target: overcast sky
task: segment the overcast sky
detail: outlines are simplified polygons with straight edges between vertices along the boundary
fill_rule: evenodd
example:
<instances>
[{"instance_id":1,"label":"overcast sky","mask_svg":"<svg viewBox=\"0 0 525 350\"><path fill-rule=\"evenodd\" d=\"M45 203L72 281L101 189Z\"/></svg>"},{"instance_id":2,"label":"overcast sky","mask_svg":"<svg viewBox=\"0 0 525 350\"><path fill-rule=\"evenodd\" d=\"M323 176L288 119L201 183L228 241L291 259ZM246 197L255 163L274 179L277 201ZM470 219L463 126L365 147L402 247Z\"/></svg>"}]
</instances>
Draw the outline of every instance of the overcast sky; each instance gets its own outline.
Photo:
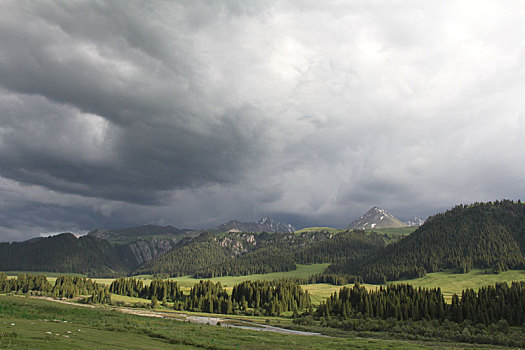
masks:
<instances>
[{"instance_id":1,"label":"overcast sky","mask_svg":"<svg viewBox=\"0 0 525 350\"><path fill-rule=\"evenodd\" d=\"M463 202L525 198L525 4L520 1L193 1L0 1L0 241L21 240L40 235L67 231L81 233L100 227L115 228L150 223L189 228L209 228L231 219L251 221L267 215L302 228L309 225L344 227L371 207L378 206L403 219L428 216Z\"/></svg>"}]
</instances>

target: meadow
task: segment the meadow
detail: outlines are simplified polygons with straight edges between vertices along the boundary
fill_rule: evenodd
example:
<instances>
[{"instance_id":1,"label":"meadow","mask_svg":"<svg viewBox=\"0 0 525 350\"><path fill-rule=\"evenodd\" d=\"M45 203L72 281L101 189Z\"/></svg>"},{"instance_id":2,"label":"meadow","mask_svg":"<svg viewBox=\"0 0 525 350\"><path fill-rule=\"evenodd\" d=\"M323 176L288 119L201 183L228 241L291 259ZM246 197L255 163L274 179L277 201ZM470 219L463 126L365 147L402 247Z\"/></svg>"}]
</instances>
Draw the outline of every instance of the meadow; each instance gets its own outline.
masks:
<instances>
[{"instance_id":1,"label":"meadow","mask_svg":"<svg viewBox=\"0 0 525 350\"><path fill-rule=\"evenodd\" d=\"M462 290L469 288L476 290L483 286L504 282L509 284L513 281L525 281L525 270L510 270L495 274L489 270L476 269L464 274L458 274L451 270L440 272L430 273L423 277L415 279L395 281L389 283L407 283L417 287L440 288L448 302L454 293L461 294ZM318 264L304 265L298 264L296 270L285 272L281 272L243 276L229 276L204 279L219 283L230 293L234 285L249 280L263 280L267 281L284 278L304 278L314 274L322 273L329 264ZM317 304L341 288L341 286L320 283L303 285L303 289L308 290L313 304ZM169 279L177 281L183 291L188 292L194 284L200 280L189 276L183 276ZM38 274L45 274L52 284L60 273L38 272ZM111 284L114 278L92 278L96 282L107 285ZM153 277L152 275L133 276L140 279L149 284ZM123 300L127 303L140 302L150 302L146 299L134 298ZM380 285L364 284L367 289L377 289ZM12 271L7 275L14 276L26 272ZM114 295L114 300L120 300L121 296ZM346 284L350 287L354 284Z\"/></svg>"},{"instance_id":2,"label":"meadow","mask_svg":"<svg viewBox=\"0 0 525 350\"><path fill-rule=\"evenodd\" d=\"M451 270L442 272L430 273L423 277L415 279L390 282L388 284L407 283L417 287L432 288L440 288L447 302L449 303L454 293L460 295L463 290L469 288L477 290L481 287L492 284L505 282L509 284L513 281L525 281L525 270L513 270L505 271L499 274L494 274L489 271L479 269L475 269L465 274L458 274ZM231 292L232 286L246 280L272 280L277 278L290 277L306 277L308 272L321 270L326 264L315 264L313 265L302 265L298 268L298 272L294 274L294 271L278 273L244 276L237 276L210 278L214 282L221 282L227 291ZM315 306L334 293L339 291L343 286L339 286L322 283L312 284L302 285L302 288L308 291L311 297L312 302ZM186 275L185 277L173 278L182 286L181 290L188 291L198 280ZM129 303L136 302L149 302L145 299L135 298L130 298L122 301ZM361 284L368 289L376 289L381 285L365 284ZM151 276L144 276L146 282L151 281ZM104 279L103 282L109 284L113 279ZM120 300L121 296L114 295L114 300ZM352 287L354 284L347 284L346 287Z\"/></svg>"},{"instance_id":3,"label":"meadow","mask_svg":"<svg viewBox=\"0 0 525 350\"><path fill-rule=\"evenodd\" d=\"M477 290L484 286L505 282L510 285L514 281L525 281L525 270L510 270L497 274L492 273L491 270L475 269L467 273L463 274L459 274L452 270L443 271L443 272L430 273L423 277L415 279L388 282L388 284L400 284L398 283L410 284L416 287L431 288L440 288L447 302L450 302L453 294L461 295L462 291L466 289L472 289ZM328 284L312 284L301 286L305 289L309 291L313 303L317 304L338 290L343 286L336 286ZM363 284L368 289L376 289L381 285ZM353 284L347 284L347 286L352 288Z\"/></svg>"},{"instance_id":4,"label":"meadow","mask_svg":"<svg viewBox=\"0 0 525 350\"><path fill-rule=\"evenodd\" d=\"M408 283L416 287L435 288L439 287L447 300L448 302L454 293L460 295L463 289L471 289L478 290L480 287L497 283L505 282L509 284L513 281L525 281L525 270L510 270L495 274L491 272L492 270L474 269L469 272L464 274L460 274L456 273L452 270L443 271L443 272L430 273L425 276L416 279L396 281L391 283Z\"/></svg>"},{"instance_id":5,"label":"meadow","mask_svg":"<svg viewBox=\"0 0 525 350\"><path fill-rule=\"evenodd\" d=\"M282 334L222 327L217 325L197 324L169 319L148 317L125 314L109 308L91 308L68 305L21 296L8 296L2 295L0 299L0 348L13 349L90 349L98 348L111 349L192 349L196 348L211 349L373 349L381 348L396 349L424 349L424 343L398 340L311 336ZM451 348L453 344L445 343L435 343L434 348Z\"/></svg>"},{"instance_id":6,"label":"meadow","mask_svg":"<svg viewBox=\"0 0 525 350\"><path fill-rule=\"evenodd\" d=\"M309 264L311 265L298 264L295 270L284 272L278 272L263 274L257 274L242 276L229 276L209 278L204 278L201 280L209 280L215 283L220 282L223 287L224 288L229 291L233 288L233 286L244 281L253 280L271 281L272 280L290 278L305 278L315 274L320 274L328 267L329 263L325 263L321 264ZM177 282L183 291L187 291L191 289L191 287L201 279L197 279L189 275L188 276L176 277L169 278L169 279ZM93 278L94 281L102 284L109 285L115 279L111 278ZM150 283L153 278L153 275L138 275L132 277L142 279L146 283Z\"/></svg>"},{"instance_id":7,"label":"meadow","mask_svg":"<svg viewBox=\"0 0 525 350\"><path fill-rule=\"evenodd\" d=\"M73 349L94 348L115 349L119 348L140 349L183 349L194 348L217 349L285 349L289 348L308 349L334 349L353 348L362 349L383 348L396 349L419 348L430 345L435 348L494 348L493 345L470 345L463 343L438 342L437 338L412 335L408 338L388 331L380 321L365 321L378 326L359 331L346 331L324 325L316 321L306 326L293 324L292 312L285 312L280 316L215 315L200 312L178 311L173 310L173 303L159 304L155 309L133 308L128 307L140 303L146 307L152 304L150 300L112 294L113 306L99 305L95 307L60 304L52 301L12 295L0 295L0 348L17 349ZM457 274L452 271L432 273L418 279L399 281L388 283L408 283L418 287L440 288L448 301L453 293L458 293L467 288L477 289L488 284L525 280L525 270L515 270L494 274L489 271L477 269L464 274ZM244 322L321 332L329 337L281 334L182 322L187 317L220 317L224 323L240 325ZM328 264L299 265L297 270L288 272L256 275L210 278L215 282L221 282L229 292L233 285L246 280L271 280L280 278L303 277L322 272ZM310 293L313 304L318 304L342 287L320 283L301 286ZM197 280L190 276L174 278L186 292ZM126 314L119 311L123 308L147 314L157 313L158 318ZM154 276L144 275L140 276L147 284ZM109 284L114 279L95 279L99 282ZM46 274L53 283L58 274ZM365 284L366 289L374 289L380 286ZM450 337L447 341L457 341ZM13 277L19 272L12 272Z\"/></svg>"},{"instance_id":8,"label":"meadow","mask_svg":"<svg viewBox=\"0 0 525 350\"><path fill-rule=\"evenodd\" d=\"M343 230L330 227L307 227L299 230L295 230L295 234L300 234L306 232L320 232L322 231L335 234L345 231Z\"/></svg>"}]
</instances>

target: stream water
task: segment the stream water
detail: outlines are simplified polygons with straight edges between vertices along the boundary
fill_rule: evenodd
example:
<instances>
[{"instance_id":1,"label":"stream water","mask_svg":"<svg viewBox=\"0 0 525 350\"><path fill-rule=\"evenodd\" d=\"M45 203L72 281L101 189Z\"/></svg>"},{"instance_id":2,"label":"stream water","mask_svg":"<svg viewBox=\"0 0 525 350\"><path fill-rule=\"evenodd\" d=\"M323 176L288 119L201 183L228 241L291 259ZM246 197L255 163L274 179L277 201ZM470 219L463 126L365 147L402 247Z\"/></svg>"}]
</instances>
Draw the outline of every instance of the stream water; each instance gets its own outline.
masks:
<instances>
[{"instance_id":1,"label":"stream water","mask_svg":"<svg viewBox=\"0 0 525 350\"><path fill-rule=\"evenodd\" d=\"M276 333L287 334L302 335L313 336L311 335L321 336L320 333L311 332L307 332L266 325L243 321L234 320L237 323L245 323L246 325L233 324L229 322L233 321L233 320L217 318L218 317L196 316L187 316L187 320L194 323L201 323L206 324L215 325L219 322L222 327L229 327L236 328L259 331L275 332Z\"/></svg>"}]
</instances>

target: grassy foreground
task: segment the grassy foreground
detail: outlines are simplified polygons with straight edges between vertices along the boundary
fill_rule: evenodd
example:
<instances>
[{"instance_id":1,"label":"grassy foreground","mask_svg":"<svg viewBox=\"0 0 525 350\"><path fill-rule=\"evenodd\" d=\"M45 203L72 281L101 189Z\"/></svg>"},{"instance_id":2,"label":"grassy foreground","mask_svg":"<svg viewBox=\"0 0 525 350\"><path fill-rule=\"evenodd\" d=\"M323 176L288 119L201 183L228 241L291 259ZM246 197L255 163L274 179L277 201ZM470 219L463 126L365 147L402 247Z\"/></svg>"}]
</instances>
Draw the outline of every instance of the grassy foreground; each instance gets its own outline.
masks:
<instances>
[{"instance_id":1,"label":"grassy foreground","mask_svg":"<svg viewBox=\"0 0 525 350\"><path fill-rule=\"evenodd\" d=\"M167 319L146 317L124 314L114 310L97 308L90 308L60 304L50 301L33 299L20 296L5 296L0 296L0 348L17 349L92 349L96 348L111 349L193 349L197 348L210 349L368 349L386 348L391 349L424 348L420 343L406 341L291 335L246 330L201 324L195 324ZM449 345L438 344L437 348L448 348Z\"/></svg>"}]
</instances>

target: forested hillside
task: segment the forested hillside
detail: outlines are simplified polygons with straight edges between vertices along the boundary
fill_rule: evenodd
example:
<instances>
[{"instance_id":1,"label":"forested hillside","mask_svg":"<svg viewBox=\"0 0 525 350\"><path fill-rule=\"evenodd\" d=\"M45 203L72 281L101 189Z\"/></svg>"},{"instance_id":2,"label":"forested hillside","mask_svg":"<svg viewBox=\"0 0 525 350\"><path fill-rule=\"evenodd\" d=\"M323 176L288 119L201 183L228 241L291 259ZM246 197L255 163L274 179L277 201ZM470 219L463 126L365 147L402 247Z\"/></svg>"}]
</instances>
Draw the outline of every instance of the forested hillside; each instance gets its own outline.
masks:
<instances>
[{"instance_id":1,"label":"forested hillside","mask_svg":"<svg viewBox=\"0 0 525 350\"><path fill-rule=\"evenodd\" d=\"M130 256L125 256L125 252L115 250L107 241L88 236L77 238L72 233L64 233L55 236L24 242L0 243L0 270L9 271L49 271L78 273L95 276L113 276L126 274L129 269Z\"/></svg>"},{"instance_id":2,"label":"forested hillside","mask_svg":"<svg viewBox=\"0 0 525 350\"><path fill-rule=\"evenodd\" d=\"M460 205L446 212L430 218L422 226L409 236L360 261L350 261L329 266L329 272L354 274L362 276L365 282L374 283L382 283L388 280L419 277L429 272L435 272L441 269L455 269L459 272L465 272L473 268L485 268L495 272L507 269L523 268L524 264L523 253L525 249L525 205L520 202L504 201L478 203L471 205Z\"/></svg>"},{"instance_id":3,"label":"forested hillside","mask_svg":"<svg viewBox=\"0 0 525 350\"><path fill-rule=\"evenodd\" d=\"M347 231L334 236L329 239L322 240L316 244L306 246L296 252L295 257L297 262L306 264L332 262L330 263L342 262L350 260L358 260L378 251L385 246L385 238L373 233L367 234L363 231Z\"/></svg>"},{"instance_id":4,"label":"forested hillside","mask_svg":"<svg viewBox=\"0 0 525 350\"><path fill-rule=\"evenodd\" d=\"M452 268L459 272L466 272L473 268L482 268L495 272L524 267L525 237L525 204L508 201L493 202L459 206L430 218L409 236L391 244L392 236L362 231L344 231L336 234L324 231L295 233L205 232L196 237L188 236L181 230L171 227L144 226L141 234L139 228L113 231L100 231L98 236L93 234L78 238L71 234L64 234L17 243L0 243L0 270L68 272L85 274L91 276L119 276L133 274L166 274L171 276L194 275L198 277L229 276L288 271L295 269L295 264L332 263L327 273L354 277L365 282L377 283L404 278L420 277L428 273ZM110 244L107 240L97 237L103 234L119 239L121 243ZM163 239L156 236L180 234L179 240ZM156 233L148 240L144 237Z\"/></svg>"},{"instance_id":5,"label":"forested hillside","mask_svg":"<svg viewBox=\"0 0 525 350\"><path fill-rule=\"evenodd\" d=\"M23 271L45 271L67 273L79 273L91 276L121 276L131 274L166 274L172 276L193 274L197 277L208 277L289 271L296 269L296 263L319 263L338 262L359 259L381 249L384 245L384 237L373 233L347 231L335 235L329 232L277 233L251 233L241 232L211 233L205 232L196 237L184 237L177 243L163 244L164 240L156 237L147 240L142 236L127 244L110 244L107 240L91 234L78 238L69 233L17 243L0 243L0 270ZM125 240L124 236L117 236Z\"/></svg>"},{"instance_id":6,"label":"forested hillside","mask_svg":"<svg viewBox=\"0 0 525 350\"><path fill-rule=\"evenodd\" d=\"M295 262L292 255L277 247L265 247L238 257L230 257L223 260L216 264L210 264L195 272L195 277L202 278L225 276L259 274L284 271L290 271L296 269Z\"/></svg>"},{"instance_id":7,"label":"forested hillside","mask_svg":"<svg viewBox=\"0 0 525 350\"><path fill-rule=\"evenodd\" d=\"M336 235L326 232L304 232L300 234L264 233L257 234L232 232L219 236L206 233L197 238L185 240L168 253L146 264L135 272L138 273L157 274L159 273L177 276L192 274L199 278L223 276L247 275L251 274L289 271L296 268L296 263L316 263L335 262L359 259L381 249L384 245L384 239L381 235L357 232L344 232Z\"/></svg>"},{"instance_id":8,"label":"forested hillside","mask_svg":"<svg viewBox=\"0 0 525 350\"><path fill-rule=\"evenodd\" d=\"M123 244L130 243L138 239L149 239L153 238L170 239L177 241L191 234L192 230L184 230L168 225L169 226L147 225L114 230L104 229L96 229L88 233L89 236L93 236L97 238L108 240L110 243Z\"/></svg>"},{"instance_id":9,"label":"forested hillside","mask_svg":"<svg viewBox=\"0 0 525 350\"><path fill-rule=\"evenodd\" d=\"M227 250L219 245L210 234L204 234L193 240L184 240L171 251L164 255L147 263L135 271L136 274L152 274L165 273L171 276L180 276L192 274L199 269L210 264L216 264L226 259L229 255Z\"/></svg>"}]
</instances>

